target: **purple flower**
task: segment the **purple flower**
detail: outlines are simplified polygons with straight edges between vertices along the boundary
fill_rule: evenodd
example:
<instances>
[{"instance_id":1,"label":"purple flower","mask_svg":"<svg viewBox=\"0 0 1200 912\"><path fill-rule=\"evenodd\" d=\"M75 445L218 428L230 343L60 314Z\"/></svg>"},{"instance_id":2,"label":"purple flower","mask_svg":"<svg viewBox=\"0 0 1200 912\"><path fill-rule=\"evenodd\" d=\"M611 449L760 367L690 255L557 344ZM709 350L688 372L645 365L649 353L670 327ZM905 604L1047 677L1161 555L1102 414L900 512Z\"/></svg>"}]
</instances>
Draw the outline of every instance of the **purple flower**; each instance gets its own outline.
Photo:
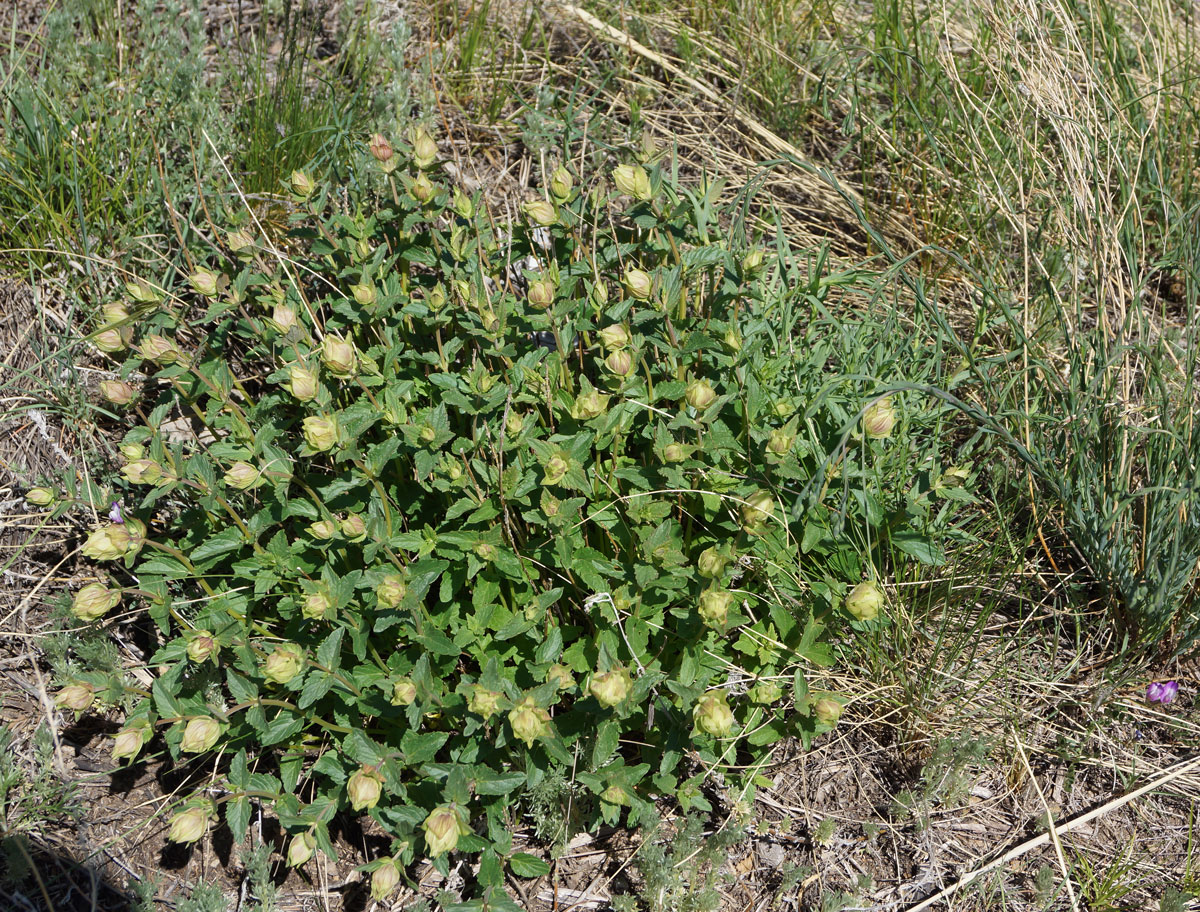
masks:
<instances>
[{"instance_id":1,"label":"purple flower","mask_svg":"<svg viewBox=\"0 0 1200 912\"><path fill-rule=\"evenodd\" d=\"M122 500L117 500L112 502L108 516L111 522L116 523L124 523L121 508Z\"/></svg>"},{"instance_id":2,"label":"purple flower","mask_svg":"<svg viewBox=\"0 0 1200 912\"><path fill-rule=\"evenodd\" d=\"M1146 698L1148 703L1159 703L1164 705L1172 702L1178 694L1179 687L1178 682L1172 680L1165 682L1153 682L1147 687Z\"/></svg>"}]
</instances>

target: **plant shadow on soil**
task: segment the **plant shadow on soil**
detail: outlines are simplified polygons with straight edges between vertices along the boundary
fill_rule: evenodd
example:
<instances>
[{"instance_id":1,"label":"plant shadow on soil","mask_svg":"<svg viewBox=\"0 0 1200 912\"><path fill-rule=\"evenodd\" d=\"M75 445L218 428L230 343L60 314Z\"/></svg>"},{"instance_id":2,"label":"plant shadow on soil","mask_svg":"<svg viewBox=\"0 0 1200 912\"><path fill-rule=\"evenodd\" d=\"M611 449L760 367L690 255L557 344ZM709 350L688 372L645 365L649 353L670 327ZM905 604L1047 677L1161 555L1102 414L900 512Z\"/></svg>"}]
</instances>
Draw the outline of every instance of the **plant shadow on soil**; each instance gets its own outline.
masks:
<instances>
[{"instance_id":1,"label":"plant shadow on soil","mask_svg":"<svg viewBox=\"0 0 1200 912\"><path fill-rule=\"evenodd\" d=\"M129 892L106 879L92 866L74 859L60 849L22 835L0 837L0 901L6 909L23 912L132 912L136 900Z\"/></svg>"}]
</instances>

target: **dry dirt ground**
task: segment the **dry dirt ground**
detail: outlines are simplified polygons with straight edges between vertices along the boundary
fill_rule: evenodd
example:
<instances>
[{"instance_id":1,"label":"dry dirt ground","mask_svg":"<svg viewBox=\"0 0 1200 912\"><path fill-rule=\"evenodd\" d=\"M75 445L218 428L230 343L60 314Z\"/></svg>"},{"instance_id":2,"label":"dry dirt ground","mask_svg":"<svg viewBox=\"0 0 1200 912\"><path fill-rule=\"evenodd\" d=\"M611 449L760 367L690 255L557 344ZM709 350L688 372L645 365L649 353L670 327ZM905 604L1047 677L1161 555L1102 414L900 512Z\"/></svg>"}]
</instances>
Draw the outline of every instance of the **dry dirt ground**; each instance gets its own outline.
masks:
<instances>
[{"instance_id":1,"label":"dry dirt ground","mask_svg":"<svg viewBox=\"0 0 1200 912\"><path fill-rule=\"evenodd\" d=\"M1169 669L1181 683L1181 699L1166 709L1147 708L1135 688L1106 691L1101 669L1062 675L1064 667L1087 668L1093 657L1079 654L1075 642L1046 633L1053 621L1050 607L1021 596L1007 618L996 615L969 663L937 665L932 640L916 639L911 660L940 678L937 704L907 705L892 681L834 681L837 690L862 694L837 730L805 753L796 744L782 743L761 773L773 784L747 805L715 778L707 794L716 811L704 823L706 834L741 833L717 859L699 870L689 853L668 856L679 883L656 894L662 909L688 909L688 887L714 886L722 910L911 908L969 874L1013 854L951 900L954 908L1154 908L1165 890L1191 874L1192 819L1200 788L1200 769L1190 764L1200 740L1195 666ZM218 884L234 909L253 906L245 869L246 850L220 829L193 849L168 844L159 811L182 784L181 773L155 756L114 775L106 741L117 717L94 713L77 720L55 709L43 644L58 624L52 609L57 596L83 569L75 560L81 531L25 504L22 494L40 477L66 470L80 477L103 468L106 429L73 423L69 403L94 381L84 353L56 359L72 329L55 295L8 278L0 283L0 582L0 722L11 734L9 755L25 779L3 797L4 852L0 852L0 909L45 912L123 912L133 907L132 882L155 883L153 908L174 909L196 883ZM546 878L512 884L512 892L530 912L607 909L614 895L637 893L650 902L638 834L605 830L574 835ZM285 870L277 853L272 868L281 910L404 909L417 898L457 891L471 874L465 859L446 881L424 863L413 872L418 885L376 905L354 869L382 846L382 837L347 819L339 831L337 863L323 858L305 874ZM482 180L518 200L530 173L514 140L454 149L463 180ZM782 187L779 194L807 213L797 230L824 230L831 218L799 189ZM145 657L117 625L119 661L139 667ZM264 816L255 836L277 846L281 837ZM663 840L681 823L664 803ZM649 118L670 132L673 114L659 110ZM745 145L727 153L731 165L757 151ZM478 133L460 118L447 124L467 137ZM1047 839L1047 814L1063 832L1058 841ZM1161 786L1122 804L1124 797L1155 781ZM519 837L540 854L531 824ZM68 795L60 814L48 806L52 795ZM38 3L29 2L28 26L36 24ZM1072 873L1071 890L1063 889L1062 865ZM213 3L213 16L226 14L229 6Z\"/></svg>"}]
</instances>

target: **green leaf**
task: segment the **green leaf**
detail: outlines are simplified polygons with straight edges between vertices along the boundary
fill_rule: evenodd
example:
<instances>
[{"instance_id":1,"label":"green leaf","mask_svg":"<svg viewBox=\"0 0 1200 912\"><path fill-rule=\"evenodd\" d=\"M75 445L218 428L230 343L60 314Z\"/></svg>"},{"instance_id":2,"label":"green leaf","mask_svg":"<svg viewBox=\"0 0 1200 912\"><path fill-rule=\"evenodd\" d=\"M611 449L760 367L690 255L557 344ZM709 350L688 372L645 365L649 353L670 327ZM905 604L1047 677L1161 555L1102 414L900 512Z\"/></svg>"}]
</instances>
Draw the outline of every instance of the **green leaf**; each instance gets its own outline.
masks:
<instances>
[{"instance_id":1,"label":"green leaf","mask_svg":"<svg viewBox=\"0 0 1200 912\"><path fill-rule=\"evenodd\" d=\"M291 737L300 731L304 726L306 720L303 716L284 709L258 734L260 743L267 746L281 742Z\"/></svg>"},{"instance_id":2,"label":"green leaf","mask_svg":"<svg viewBox=\"0 0 1200 912\"><path fill-rule=\"evenodd\" d=\"M364 732L355 728L343 741L343 749L346 755L360 765L373 765L377 766L382 762L383 752Z\"/></svg>"},{"instance_id":3,"label":"green leaf","mask_svg":"<svg viewBox=\"0 0 1200 912\"><path fill-rule=\"evenodd\" d=\"M620 726L617 720L609 718L602 722L599 726L592 754L591 769L596 770L602 768L615 753L619 745Z\"/></svg>"},{"instance_id":4,"label":"green leaf","mask_svg":"<svg viewBox=\"0 0 1200 912\"><path fill-rule=\"evenodd\" d=\"M773 744L780 740L786 733L784 723L773 721L755 728L746 738L748 743L757 747Z\"/></svg>"},{"instance_id":5,"label":"green leaf","mask_svg":"<svg viewBox=\"0 0 1200 912\"><path fill-rule=\"evenodd\" d=\"M477 877L480 884L486 887L496 886L503 883L503 872L499 857L495 851L491 848L484 850L481 856Z\"/></svg>"},{"instance_id":6,"label":"green leaf","mask_svg":"<svg viewBox=\"0 0 1200 912\"><path fill-rule=\"evenodd\" d=\"M892 533L890 537L891 543L900 550L927 565L936 566L944 564L946 560L944 551L940 545L926 536L914 531L901 530Z\"/></svg>"},{"instance_id":7,"label":"green leaf","mask_svg":"<svg viewBox=\"0 0 1200 912\"><path fill-rule=\"evenodd\" d=\"M560 628L556 625L552 627L548 635L538 646L535 652L534 658L535 664L547 664L555 662L561 654L563 646L563 640Z\"/></svg>"},{"instance_id":8,"label":"green leaf","mask_svg":"<svg viewBox=\"0 0 1200 912\"><path fill-rule=\"evenodd\" d=\"M476 782L476 793L482 795L505 795L524 785L529 777L524 773L515 771L497 774L491 774L486 767L479 767Z\"/></svg>"},{"instance_id":9,"label":"green leaf","mask_svg":"<svg viewBox=\"0 0 1200 912\"><path fill-rule=\"evenodd\" d=\"M153 575L165 580L186 579L192 575L192 571L179 560L171 555L156 551L138 563L138 573L144 575Z\"/></svg>"},{"instance_id":10,"label":"green leaf","mask_svg":"<svg viewBox=\"0 0 1200 912\"><path fill-rule=\"evenodd\" d=\"M236 843L241 843L246 837L252 809L250 800L243 795L226 802L225 808L225 820L233 836Z\"/></svg>"},{"instance_id":11,"label":"green leaf","mask_svg":"<svg viewBox=\"0 0 1200 912\"><path fill-rule=\"evenodd\" d=\"M345 628L337 627L327 636L318 649L316 655L317 662L327 670L334 671L338 669L340 662L340 653L342 640L345 632Z\"/></svg>"},{"instance_id":12,"label":"green leaf","mask_svg":"<svg viewBox=\"0 0 1200 912\"><path fill-rule=\"evenodd\" d=\"M301 709L307 709L327 694L335 682L335 678L330 674L314 669L306 678L296 705Z\"/></svg>"},{"instance_id":13,"label":"green leaf","mask_svg":"<svg viewBox=\"0 0 1200 912\"><path fill-rule=\"evenodd\" d=\"M212 536L193 549L190 556L192 563L197 565L216 557L241 548L246 543L241 532L237 527L230 527Z\"/></svg>"},{"instance_id":14,"label":"green leaf","mask_svg":"<svg viewBox=\"0 0 1200 912\"><path fill-rule=\"evenodd\" d=\"M516 853L509 858L509 866L513 873L520 877L527 878L535 878L547 875L551 869L548 863L528 853Z\"/></svg>"},{"instance_id":15,"label":"green leaf","mask_svg":"<svg viewBox=\"0 0 1200 912\"><path fill-rule=\"evenodd\" d=\"M449 732L417 732L409 729L401 739L400 746L406 760L409 764L416 765L433 759L437 753L450 737Z\"/></svg>"}]
</instances>

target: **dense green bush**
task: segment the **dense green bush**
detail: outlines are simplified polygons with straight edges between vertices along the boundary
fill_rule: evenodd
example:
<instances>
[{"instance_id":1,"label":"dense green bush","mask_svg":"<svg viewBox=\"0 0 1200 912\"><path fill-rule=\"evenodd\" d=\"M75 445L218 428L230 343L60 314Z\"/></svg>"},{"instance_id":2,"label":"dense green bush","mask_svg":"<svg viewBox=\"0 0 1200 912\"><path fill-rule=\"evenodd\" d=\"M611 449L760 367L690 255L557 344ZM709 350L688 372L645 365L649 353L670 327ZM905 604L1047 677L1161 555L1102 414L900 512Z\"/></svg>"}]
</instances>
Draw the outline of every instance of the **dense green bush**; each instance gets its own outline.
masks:
<instances>
[{"instance_id":1,"label":"dense green bush","mask_svg":"<svg viewBox=\"0 0 1200 912\"><path fill-rule=\"evenodd\" d=\"M637 822L660 796L709 810L701 784L715 768L747 800L771 744L788 734L808 740L836 724L846 696L808 691L805 673L832 661L831 634L888 623L880 572L896 554L938 563L947 513L960 499L963 470L940 473L909 442L916 429L879 378L856 373L848 337L825 340L815 318L833 288L853 281L793 255L781 238L770 251L746 243L738 218L715 208L716 189L681 190L656 168L626 165L582 193L560 167L519 224L500 227L479 202L439 182L434 142L418 132L405 159L380 137L371 142L382 184L351 198L294 173L291 258L244 225L229 231L227 249L176 287L169 279L130 283L130 305L110 307L92 339L123 364L103 395L141 416L124 441L126 496L83 547L112 574L74 595L75 615L99 623L122 600L149 613L160 637L152 688L131 703L112 755L132 761L157 737L176 761L211 757L215 779L176 810L170 837L197 841L220 811L239 841L258 801L270 806L290 835L288 861L302 865L317 849L333 853L328 824L342 811L366 812L393 839L392 856L371 862L376 893L386 893L413 860L428 854L444 872L450 851L480 852L480 898L503 906L503 867L525 877L547 871L544 861L512 849L521 795L552 773L577 784L576 799L593 820ZM115 704L132 689L114 676L82 671L61 702L85 709L94 693ZM202 432L180 434L181 415Z\"/></svg>"}]
</instances>

